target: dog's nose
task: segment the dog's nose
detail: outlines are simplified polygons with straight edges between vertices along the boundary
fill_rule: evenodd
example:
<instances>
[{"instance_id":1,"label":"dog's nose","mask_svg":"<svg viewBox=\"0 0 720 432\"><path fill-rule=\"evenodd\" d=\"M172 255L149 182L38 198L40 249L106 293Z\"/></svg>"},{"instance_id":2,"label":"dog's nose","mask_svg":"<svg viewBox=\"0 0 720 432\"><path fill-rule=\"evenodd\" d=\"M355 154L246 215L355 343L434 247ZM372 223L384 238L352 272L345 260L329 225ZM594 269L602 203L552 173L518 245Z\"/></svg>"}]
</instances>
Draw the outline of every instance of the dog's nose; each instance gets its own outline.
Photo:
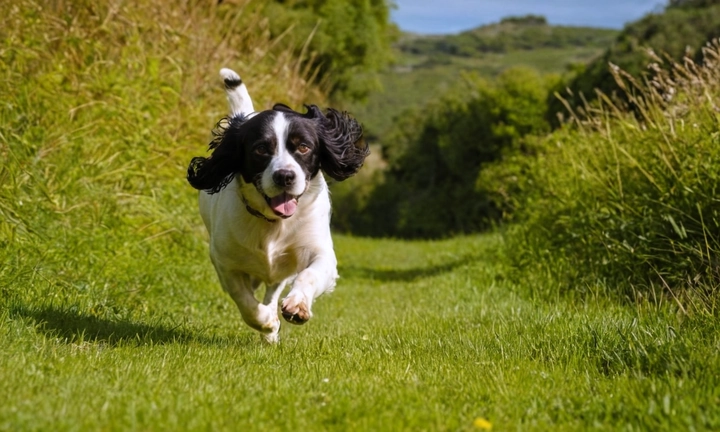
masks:
<instances>
[{"instance_id":1,"label":"dog's nose","mask_svg":"<svg viewBox=\"0 0 720 432\"><path fill-rule=\"evenodd\" d=\"M282 169L273 173L273 180L278 186L285 187L290 186L294 183L295 179L295 174L292 170Z\"/></svg>"}]
</instances>

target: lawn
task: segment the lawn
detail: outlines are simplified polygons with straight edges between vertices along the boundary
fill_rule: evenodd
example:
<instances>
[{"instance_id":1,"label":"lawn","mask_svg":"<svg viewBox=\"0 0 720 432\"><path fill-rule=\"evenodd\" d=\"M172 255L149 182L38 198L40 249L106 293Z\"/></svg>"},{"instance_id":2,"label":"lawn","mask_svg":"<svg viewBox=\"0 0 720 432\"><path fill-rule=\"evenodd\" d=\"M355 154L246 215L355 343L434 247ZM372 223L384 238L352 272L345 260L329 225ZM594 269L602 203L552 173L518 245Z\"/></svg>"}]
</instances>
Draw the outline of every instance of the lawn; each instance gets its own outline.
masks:
<instances>
[{"instance_id":1,"label":"lawn","mask_svg":"<svg viewBox=\"0 0 720 432\"><path fill-rule=\"evenodd\" d=\"M0 123L0 430L162 430L525 430L720 430L720 324L716 306L681 309L669 296L629 300L593 286L554 287L540 258L519 269L510 267L515 251L503 232L433 241L370 239L339 235L335 237L341 278L335 291L314 303L314 318L304 326L283 325L280 344L270 347L244 325L233 303L220 287L209 260L205 232L197 212L196 193L184 179L189 158L204 154L212 126L227 111L217 71L226 65L237 68L251 87L258 108L281 100L299 108L302 102L323 102L322 92L310 84L293 47L268 36L262 12L236 8L217 11L202 4L151 2L56 2L50 5L26 0L0 3L6 21L0 49ZM563 251L543 248L539 257L561 257Z\"/></svg>"},{"instance_id":2,"label":"lawn","mask_svg":"<svg viewBox=\"0 0 720 432\"><path fill-rule=\"evenodd\" d=\"M341 278L336 291L316 302L315 317L306 326L283 325L280 345L269 346L243 324L231 301L217 284L202 246L194 252L191 263L169 260L163 274L178 273L139 294L122 286L96 295L57 287L65 296L53 296L53 283L31 275L36 292L14 292L1 299L0 430L478 430L486 419L494 430L711 430L720 427L719 327L716 318L679 315L671 303L653 307L611 303L603 298L537 298L532 289L542 279L510 282L497 255L501 240L496 234L432 242L409 242L336 237ZM99 298L112 298L105 306Z\"/></svg>"}]
</instances>

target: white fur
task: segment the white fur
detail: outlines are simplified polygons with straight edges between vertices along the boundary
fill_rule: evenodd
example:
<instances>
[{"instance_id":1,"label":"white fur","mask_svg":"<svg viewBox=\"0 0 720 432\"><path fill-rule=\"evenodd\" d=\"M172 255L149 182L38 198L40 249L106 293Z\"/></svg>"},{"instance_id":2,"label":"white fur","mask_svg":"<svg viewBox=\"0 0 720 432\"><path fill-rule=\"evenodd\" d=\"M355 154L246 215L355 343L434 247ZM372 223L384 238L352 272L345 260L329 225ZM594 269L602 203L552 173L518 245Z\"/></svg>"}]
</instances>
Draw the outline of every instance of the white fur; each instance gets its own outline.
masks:
<instances>
[{"instance_id":1,"label":"white fur","mask_svg":"<svg viewBox=\"0 0 720 432\"><path fill-rule=\"evenodd\" d=\"M253 104L248 92L247 88L243 82L239 86L233 89L226 89L226 95L230 108L230 115L249 115L254 112ZM223 68L220 72L221 78L224 80L240 80L239 75L231 69Z\"/></svg>"},{"instance_id":2,"label":"white fur","mask_svg":"<svg viewBox=\"0 0 720 432\"><path fill-rule=\"evenodd\" d=\"M301 195L305 190L307 180L303 171L297 162L292 156L284 144L287 140L289 124L283 113L278 112L273 120L273 128L277 134L277 152L264 172L262 178L262 188L266 195L272 197L277 195L285 190L277 186L273 180L272 176L275 171L282 169L287 169L295 172L296 180L291 189L286 192L295 196Z\"/></svg>"},{"instance_id":3,"label":"white fur","mask_svg":"<svg viewBox=\"0 0 720 432\"><path fill-rule=\"evenodd\" d=\"M239 175L224 189L214 194L199 192L200 213L210 235L210 257L223 287L236 303L244 321L253 328L259 331L268 342L277 342L280 323L278 316L278 300L285 286L289 284L291 288L281 305L285 314L299 317L302 323L312 316L311 305L320 294L333 290L337 276L337 264L329 228L330 206L328 187L322 175L318 175L308 182L302 181L296 182L307 187L299 202L296 212L289 219L280 219L266 210L262 213L267 217L277 219L274 223L248 213L242 198L243 194L250 206L256 209L267 209L267 205L253 184L246 184ZM247 91L243 85L227 91L231 112L247 114L253 108ZM278 156L278 165L299 170L295 174L304 175L298 167L294 168L290 160L297 164L291 156ZM266 284L266 292L262 303L256 300L254 293L261 283ZM287 121L279 114L275 129L281 133L287 133ZM222 78L238 76L228 69L222 69Z\"/></svg>"}]
</instances>

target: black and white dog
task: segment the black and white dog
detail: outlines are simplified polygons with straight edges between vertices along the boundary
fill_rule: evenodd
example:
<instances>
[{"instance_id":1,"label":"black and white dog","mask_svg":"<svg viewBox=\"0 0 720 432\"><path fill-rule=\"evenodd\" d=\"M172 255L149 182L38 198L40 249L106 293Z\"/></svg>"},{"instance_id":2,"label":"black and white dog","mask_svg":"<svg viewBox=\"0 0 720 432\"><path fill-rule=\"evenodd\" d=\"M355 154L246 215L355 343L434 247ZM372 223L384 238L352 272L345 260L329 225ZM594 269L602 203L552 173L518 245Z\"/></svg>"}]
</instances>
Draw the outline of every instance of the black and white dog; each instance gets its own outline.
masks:
<instances>
[{"instance_id":1,"label":"black and white dog","mask_svg":"<svg viewBox=\"0 0 720 432\"><path fill-rule=\"evenodd\" d=\"M362 129L356 120L331 108L324 113L314 105L307 106L307 113L301 114L279 104L267 111L255 112L245 84L234 71L222 68L221 73L230 106L230 116L222 120L214 132L216 138L210 143L211 157L193 157L188 170L187 179L194 188L201 190L199 197L200 212L210 236L210 257L223 287L236 303L245 322L260 332L268 342L277 342L280 325L277 312L279 298L285 286L291 283L291 289L282 302L282 316L293 324L303 324L312 317L311 307L315 298L333 289L337 278L337 264L329 227L331 209L328 187L320 170L339 182L355 174L370 151L362 138ZM263 283L267 286L263 302L257 301L253 292Z\"/></svg>"}]
</instances>

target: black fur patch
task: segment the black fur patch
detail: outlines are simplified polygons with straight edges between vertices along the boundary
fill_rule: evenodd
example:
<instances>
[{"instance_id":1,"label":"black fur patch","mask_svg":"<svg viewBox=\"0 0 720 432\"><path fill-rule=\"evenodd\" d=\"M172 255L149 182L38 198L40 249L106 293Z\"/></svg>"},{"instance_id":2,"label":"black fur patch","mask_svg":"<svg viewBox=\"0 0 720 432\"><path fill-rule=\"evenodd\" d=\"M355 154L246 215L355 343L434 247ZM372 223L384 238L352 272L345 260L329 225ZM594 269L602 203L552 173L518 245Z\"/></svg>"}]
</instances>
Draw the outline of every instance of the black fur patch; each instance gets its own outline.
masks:
<instances>
[{"instance_id":1,"label":"black fur patch","mask_svg":"<svg viewBox=\"0 0 720 432\"><path fill-rule=\"evenodd\" d=\"M224 79L224 85L226 89L232 90L232 89L236 88L242 84L242 80L238 77L237 79L233 79L229 78Z\"/></svg>"}]
</instances>

